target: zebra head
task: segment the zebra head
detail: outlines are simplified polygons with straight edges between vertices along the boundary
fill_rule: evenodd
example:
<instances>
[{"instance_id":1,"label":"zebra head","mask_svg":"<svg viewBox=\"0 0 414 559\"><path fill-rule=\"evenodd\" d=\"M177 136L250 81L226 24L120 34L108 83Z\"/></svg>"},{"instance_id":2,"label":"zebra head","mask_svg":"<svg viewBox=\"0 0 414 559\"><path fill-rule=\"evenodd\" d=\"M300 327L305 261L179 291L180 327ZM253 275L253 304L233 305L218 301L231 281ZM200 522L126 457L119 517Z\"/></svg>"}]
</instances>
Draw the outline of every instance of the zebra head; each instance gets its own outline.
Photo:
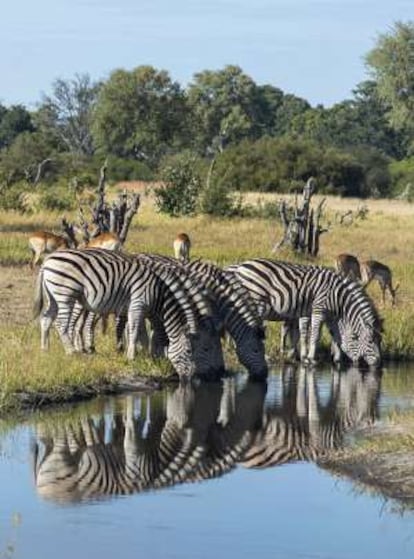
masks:
<instances>
[{"instance_id":1,"label":"zebra head","mask_svg":"<svg viewBox=\"0 0 414 559\"><path fill-rule=\"evenodd\" d=\"M365 325L357 329L352 328L350 324L342 320L338 320L338 326L340 341L340 346L342 350L352 362L356 365L362 360L370 367L378 367L381 362L381 332L372 327Z\"/></svg>"},{"instance_id":2,"label":"zebra head","mask_svg":"<svg viewBox=\"0 0 414 559\"><path fill-rule=\"evenodd\" d=\"M257 326L247 328L241 340L236 346L236 352L239 360L246 368L249 372L250 377L256 379L262 379L267 377L268 373L267 363L265 357L265 329L261 326Z\"/></svg>"},{"instance_id":3,"label":"zebra head","mask_svg":"<svg viewBox=\"0 0 414 559\"><path fill-rule=\"evenodd\" d=\"M191 337L196 371L196 375L202 378L214 380L224 373L225 367L221 343L220 333L222 329L220 322L210 317L202 319L199 323L199 328L197 334Z\"/></svg>"}]
</instances>

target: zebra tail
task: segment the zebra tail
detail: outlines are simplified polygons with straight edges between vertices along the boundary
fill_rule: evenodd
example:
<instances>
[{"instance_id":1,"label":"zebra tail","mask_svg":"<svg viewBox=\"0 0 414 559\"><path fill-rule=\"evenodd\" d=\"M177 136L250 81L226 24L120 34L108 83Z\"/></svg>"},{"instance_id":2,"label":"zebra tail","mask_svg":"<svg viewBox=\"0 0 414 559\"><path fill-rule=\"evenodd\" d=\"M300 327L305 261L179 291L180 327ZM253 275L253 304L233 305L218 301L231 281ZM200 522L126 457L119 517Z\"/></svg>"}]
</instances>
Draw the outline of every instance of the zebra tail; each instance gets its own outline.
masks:
<instances>
[{"instance_id":1,"label":"zebra tail","mask_svg":"<svg viewBox=\"0 0 414 559\"><path fill-rule=\"evenodd\" d=\"M40 271L37 277L35 286L35 290L33 306L33 319L36 319L40 314L42 310L43 306L44 299L43 294L43 273L44 272Z\"/></svg>"}]
</instances>

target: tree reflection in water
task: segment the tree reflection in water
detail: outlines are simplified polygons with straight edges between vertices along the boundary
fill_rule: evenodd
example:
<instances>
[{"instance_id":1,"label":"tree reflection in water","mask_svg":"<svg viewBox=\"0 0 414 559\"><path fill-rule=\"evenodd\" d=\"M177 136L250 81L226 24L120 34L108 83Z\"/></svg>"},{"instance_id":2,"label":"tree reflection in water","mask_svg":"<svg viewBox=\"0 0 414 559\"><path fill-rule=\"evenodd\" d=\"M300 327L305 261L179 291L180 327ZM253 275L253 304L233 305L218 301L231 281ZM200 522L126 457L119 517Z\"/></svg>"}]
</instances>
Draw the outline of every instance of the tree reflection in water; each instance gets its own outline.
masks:
<instances>
[{"instance_id":1,"label":"tree reflection in water","mask_svg":"<svg viewBox=\"0 0 414 559\"><path fill-rule=\"evenodd\" d=\"M372 424L377 417L377 406L380 389L380 376L351 369L346 372L333 371L328 394L321 395L313 370L289 366L282 371L278 397L269 402L266 398L267 385L233 378L217 383L185 384L166 392L165 405L151 409L151 398L128 394L124 399L121 413L108 407L99 414L85 414L76 420L38 425L33 453L34 475L37 492L46 499L75 502L122 494L127 494L220 476L239 465L246 467L267 467L298 460L316 460L332 450L342 446L345 434L357 428Z\"/></svg>"}]
</instances>

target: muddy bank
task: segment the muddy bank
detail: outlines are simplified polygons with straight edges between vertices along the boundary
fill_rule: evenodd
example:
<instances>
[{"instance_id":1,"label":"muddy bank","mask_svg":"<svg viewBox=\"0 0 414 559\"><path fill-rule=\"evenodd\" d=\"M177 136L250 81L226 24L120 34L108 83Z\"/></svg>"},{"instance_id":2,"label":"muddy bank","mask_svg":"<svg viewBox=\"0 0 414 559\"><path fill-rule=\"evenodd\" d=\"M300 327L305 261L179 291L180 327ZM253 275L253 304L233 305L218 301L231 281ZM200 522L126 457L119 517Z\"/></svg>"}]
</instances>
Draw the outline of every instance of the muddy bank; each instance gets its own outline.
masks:
<instances>
[{"instance_id":1,"label":"muddy bank","mask_svg":"<svg viewBox=\"0 0 414 559\"><path fill-rule=\"evenodd\" d=\"M116 382L102 382L95 385L66 387L60 392L53 393L49 392L24 392L26 391L15 392L11 397L11 405L6 408L0 415L6 415L16 413L25 413L48 407L74 403L91 399L98 396L107 395L115 395L127 392L137 392L148 393L159 390L168 385L174 384L178 381L173 377L169 378L121 376Z\"/></svg>"},{"instance_id":2,"label":"muddy bank","mask_svg":"<svg viewBox=\"0 0 414 559\"><path fill-rule=\"evenodd\" d=\"M400 508L414 510L414 434L412 422L406 423L403 418L397 424L383 426L372 430L371 434L364 436L364 441L361 446L351 447L324 458L318 462L319 466L340 477L350 479L360 490L380 494L385 498L396 501Z\"/></svg>"}]
</instances>

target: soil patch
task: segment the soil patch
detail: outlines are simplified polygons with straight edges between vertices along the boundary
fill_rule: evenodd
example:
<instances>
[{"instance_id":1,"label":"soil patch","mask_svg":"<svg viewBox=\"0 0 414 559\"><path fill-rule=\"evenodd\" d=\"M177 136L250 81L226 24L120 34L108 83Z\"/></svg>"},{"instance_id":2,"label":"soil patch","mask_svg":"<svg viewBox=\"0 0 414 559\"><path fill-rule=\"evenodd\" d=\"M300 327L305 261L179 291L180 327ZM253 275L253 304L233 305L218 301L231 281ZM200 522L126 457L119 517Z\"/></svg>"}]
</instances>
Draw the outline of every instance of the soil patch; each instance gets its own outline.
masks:
<instances>
[{"instance_id":1,"label":"soil patch","mask_svg":"<svg viewBox=\"0 0 414 559\"><path fill-rule=\"evenodd\" d=\"M29 323L32 319L32 305L35 280L37 276L37 272L32 272L27 264L22 266L0 266L0 318L3 324L18 325L24 325Z\"/></svg>"}]
</instances>

